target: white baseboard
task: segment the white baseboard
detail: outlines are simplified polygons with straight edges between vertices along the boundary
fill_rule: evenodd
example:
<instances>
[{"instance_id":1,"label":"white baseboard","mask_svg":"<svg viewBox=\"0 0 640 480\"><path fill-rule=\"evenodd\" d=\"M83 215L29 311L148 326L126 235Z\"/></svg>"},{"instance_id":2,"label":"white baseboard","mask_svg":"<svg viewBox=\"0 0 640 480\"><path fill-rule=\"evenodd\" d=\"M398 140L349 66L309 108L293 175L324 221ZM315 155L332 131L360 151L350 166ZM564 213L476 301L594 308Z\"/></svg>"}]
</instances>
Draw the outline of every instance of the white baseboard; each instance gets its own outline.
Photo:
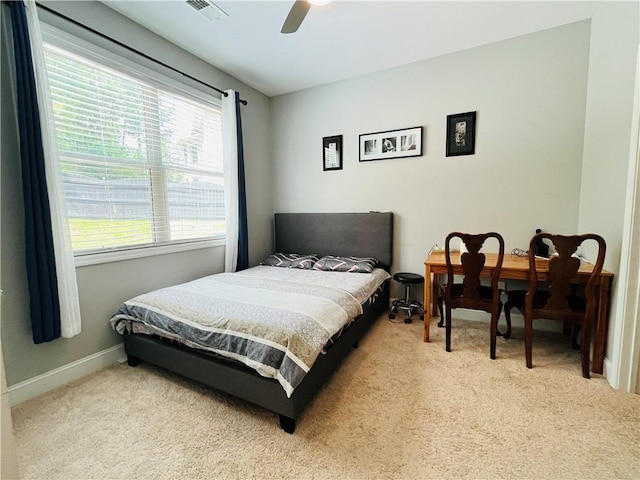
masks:
<instances>
[{"instance_id":1,"label":"white baseboard","mask_svg":"<svg viewBox=\"0 0 640 480\"><path fill-rule=\"evenodd\" d=\"M11 386L7 389L10 405L13 406L47 392L53 389L67 384L104 368L115 363L126 361L126 355L124 351L124 346L121 344L102 351L27 380Z\"/></svg>"},{"instance_id":2,"label":"white baseboard","mask_svg":"<svg viewBox=\"0 0 640 480\"><path fill-rule=\"evenodd\" d=\"M605 356L603 364L603 376L612 387L617 390L620 390L619 380L616 375L612 365L612 361Z\"/></svg>"}]
</instances>

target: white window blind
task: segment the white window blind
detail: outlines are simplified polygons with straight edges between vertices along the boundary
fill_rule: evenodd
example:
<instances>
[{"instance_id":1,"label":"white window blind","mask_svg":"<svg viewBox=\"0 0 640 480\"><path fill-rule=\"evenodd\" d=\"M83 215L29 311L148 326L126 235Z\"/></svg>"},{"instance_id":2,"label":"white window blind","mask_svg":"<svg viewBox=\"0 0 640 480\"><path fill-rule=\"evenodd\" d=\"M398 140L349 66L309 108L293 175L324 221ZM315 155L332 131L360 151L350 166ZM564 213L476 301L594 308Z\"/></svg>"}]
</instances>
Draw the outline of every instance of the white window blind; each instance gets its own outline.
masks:
<instances>
[{"instance_id":1,"label":"white window blind","mask_svg":"<svg viewBox=\"0 0 640 480\"><path fill-rule=\"evenodd\" d=\"M169 88L164 89L97 62L45 42L46 63L52 98L58 150L64 185L72 244L76 255L204 240L225 234L225 221L221 122L221 108Z\"/></svg>"}]
</instances>

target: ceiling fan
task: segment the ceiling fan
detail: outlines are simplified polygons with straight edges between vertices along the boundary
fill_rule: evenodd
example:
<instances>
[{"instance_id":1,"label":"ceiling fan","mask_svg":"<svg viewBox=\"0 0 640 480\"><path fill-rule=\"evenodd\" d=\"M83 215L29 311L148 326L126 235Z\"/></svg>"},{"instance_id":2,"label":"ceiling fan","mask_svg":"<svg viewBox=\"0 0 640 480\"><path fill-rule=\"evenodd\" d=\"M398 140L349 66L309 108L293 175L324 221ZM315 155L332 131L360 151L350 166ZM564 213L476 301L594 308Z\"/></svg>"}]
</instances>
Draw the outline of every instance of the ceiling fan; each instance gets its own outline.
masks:
<instances>
[{"instance_id":1,"label":"ceiling fan","mask_svg":"<svg viewBox=\"0 0 640 480\"><path fill-rule=\"evenodd\" d=\"M295 33L302 23L312 5L316 6L328 4L332 0L295 0L295 1L282 27L281 32L284 34Z\"/></svg>"}]
</instances>

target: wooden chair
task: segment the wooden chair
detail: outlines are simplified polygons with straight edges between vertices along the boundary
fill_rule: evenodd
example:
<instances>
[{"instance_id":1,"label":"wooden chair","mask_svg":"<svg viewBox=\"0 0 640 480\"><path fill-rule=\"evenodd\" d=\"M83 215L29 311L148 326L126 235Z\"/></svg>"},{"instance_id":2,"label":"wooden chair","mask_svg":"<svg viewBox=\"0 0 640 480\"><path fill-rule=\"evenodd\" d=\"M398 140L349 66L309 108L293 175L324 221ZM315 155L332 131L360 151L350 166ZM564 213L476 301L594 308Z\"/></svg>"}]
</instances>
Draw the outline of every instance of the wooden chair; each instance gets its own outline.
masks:
<instances>
[{"instance_id":1,"label":"wooden chair","mask_svg":"<svg viewBox=\"0 0 640 480\"><path fill-rule=\"evenodd\" d=\"M444 301L446 284L439 286L438 307L440 320L437 324L438 328L442 328L445 326L444 305ZM512 327L511 322L511 318L506 316L506 330L502 333L498 327L497 332L497 336L502 336L506 340L510 339ZM501 290L500 294L503 292Z\"/></svg>"},{"instance_id":2,"label":"wooden chair","mask_svg":"<svg viewBox=\"0 0 640 480\"><path fill-rule=\"evenodd\" d=\"M505 315L509 320L511 308L516 307L523 313L525 325L525 350L527 367L532 369L532 353L533 319L542 318L562 321L566 324L574 326L574 336L580 330L582 337L580 346L583 378L590 378L589 369L592 322L596 316L597 298L595 291L599 281L606 251L605 241L599 235L589 234L569 236L545 233L540 233L532 237L529 248L529 260L530 270L527 290L517 290L508 293L508 299L505 305ZM584 295L579 295L571 281L580 267L580 259L574 256L578 248L589 239L597 242L598 248L597 259L584 289ZM549 240L557 252L548 259L535 258L535 244L543 239ZM540 262L548 263L549 279L548 288L539 288L538 273Z\"/></svg>"},{"instance_id":3,"label":"wooden chair","mask_svg":"<svg viewBox=\"0 0 640 480\"><path fill-rule=\"evenodd\" d=\"M464 308L484 311L491 314L490 339L490 358L495 360L496 350L497 324L502 308L498 283L504 255L504 240L500 234L493 232L481 234L469 234L458 232L452 232L447 237L445 243L445 254L447 266L447 283L443 286L444 291L446 342L446 351L451 352L451 308ZM499 248L496 265L491 277L491 286L481 285L480 274L484 267L486 258L484 254L480 251L488 238L493 238L497 240ZM458 238L463 241L468 251L460 254L461 265L464 273L462 283L455 283L450 245L453 238Z\"/></svg>"}]
</instances>

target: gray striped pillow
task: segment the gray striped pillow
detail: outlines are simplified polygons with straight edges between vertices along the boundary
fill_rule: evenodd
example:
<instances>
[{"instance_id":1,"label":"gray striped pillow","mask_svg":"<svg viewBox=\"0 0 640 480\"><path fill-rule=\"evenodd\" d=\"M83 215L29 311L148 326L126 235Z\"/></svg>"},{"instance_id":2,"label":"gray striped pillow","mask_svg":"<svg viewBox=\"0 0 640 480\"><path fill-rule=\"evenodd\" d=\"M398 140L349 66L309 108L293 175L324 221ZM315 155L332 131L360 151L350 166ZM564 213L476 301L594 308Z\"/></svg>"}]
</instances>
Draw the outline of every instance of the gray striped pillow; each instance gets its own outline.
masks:
<instances>
[{"instance_id":1,"label":"gray striped pillow","mask_svg":"<svg viewBox=\"0 0 640 480\"><path fill-rule=\"evenodd\" d=\"M346 272L359 273L371 273L378 262L375 258L369 257L350 257L324 256L312 267L317 270Z\"/></svg>"},{"instance_id":2,"label":"gray striped pillow","mask_svg":"<svg viewBox=\"0 0 640 480\"><path fill-rule=\"evenodd\" d=\"M281 253L270 254L265 260L261 261L261 265L265 265L288 268L311 269L318 260L317 256L313 255L287 254Z\"/></svg>"}]
</instances>

